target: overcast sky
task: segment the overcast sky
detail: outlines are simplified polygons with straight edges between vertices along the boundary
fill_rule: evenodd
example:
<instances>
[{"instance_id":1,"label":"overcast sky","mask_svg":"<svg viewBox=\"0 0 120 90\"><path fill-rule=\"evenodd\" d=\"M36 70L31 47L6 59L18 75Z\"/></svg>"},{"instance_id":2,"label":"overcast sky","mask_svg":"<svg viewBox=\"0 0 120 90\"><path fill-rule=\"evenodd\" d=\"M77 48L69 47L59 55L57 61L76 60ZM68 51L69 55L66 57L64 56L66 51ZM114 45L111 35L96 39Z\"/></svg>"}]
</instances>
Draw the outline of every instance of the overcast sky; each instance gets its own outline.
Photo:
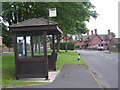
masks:
<instances>
[{"instance_id":1,"label":"overcast sky","mask_svg":"<svg viewBox=\"0 0 120 90\"><path fill-rule=\"evenodd\" d=\"M108 29L110 29L110 31L115 33L117 38L118 36L118 3L120 0L90 0L92 4L96 6L96 9L95 9L99 15L97 19L96 20L92 18L91 18L89 23L87 23L87 26L90 31L90 35L91 34L91 30L97 29L98 34L106 34L108 33Z\"/></svg>"}]
</instances>

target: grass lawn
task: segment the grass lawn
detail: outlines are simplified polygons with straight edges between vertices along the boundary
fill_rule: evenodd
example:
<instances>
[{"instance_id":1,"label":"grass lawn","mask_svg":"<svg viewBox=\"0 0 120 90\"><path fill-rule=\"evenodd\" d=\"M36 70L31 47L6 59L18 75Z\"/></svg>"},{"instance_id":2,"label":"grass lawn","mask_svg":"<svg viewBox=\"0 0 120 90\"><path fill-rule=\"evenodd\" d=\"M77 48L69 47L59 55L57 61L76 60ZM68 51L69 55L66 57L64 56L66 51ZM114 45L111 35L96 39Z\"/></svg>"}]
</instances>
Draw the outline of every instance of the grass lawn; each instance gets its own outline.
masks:
<instances>
[{"instance_id":1,"label":"grass lawn","mask_svg":"<svg viewBox=\"0 0 120 90\"><path fill-rule=\"evenodd\" d=\"M109 53L116 54L120 54L120 52L111 52Z\"/></svg>"},{"instance_id":2,"label":"grass lawn","mask_svg":"<svg viewBox=\"0 0 120 90\"><path fill-rule=\"evenodd\" d=\"M105 53L117 54L120 54L120 52L115 52L103 51Z\"/></svg>"},{"instance_id":3,"label":"grass lawn","mask_svg":"<svg viewBox=\"0 0 120 90\"><path fill-rule=\"evenodd\" d=\"M2 82L3 88L8 87L20 86L25 85L38 84L42 84L47 82L29 82L19 81L15 81L15 66L14 55L3 55L2 58ZM57 70L58 70L65 64L74 64L83 65L87 66L82 59L82 56L79 61L77 60L78 56L78 53L73 51L70 51L70 50L67 52L66 52L62 50L58 53L58 58L56 64ZM48 51L49 55L52 51Z\"/></svg>"},{"instance_id":4,"label":"grass lawn","mask_svg":"<svg viewBox=\"0 0 120 90\"><path fill-rule=\"evenodd\" d=\"M56 63L56 67L58 71L64 64L70 64L83 65L87 66L83 60L81 56L79 62L78 59L78 53L73 51L70 51L70 50L67 52L61 50L58 54L57 62Z\"/></svg>"}]
</instances>

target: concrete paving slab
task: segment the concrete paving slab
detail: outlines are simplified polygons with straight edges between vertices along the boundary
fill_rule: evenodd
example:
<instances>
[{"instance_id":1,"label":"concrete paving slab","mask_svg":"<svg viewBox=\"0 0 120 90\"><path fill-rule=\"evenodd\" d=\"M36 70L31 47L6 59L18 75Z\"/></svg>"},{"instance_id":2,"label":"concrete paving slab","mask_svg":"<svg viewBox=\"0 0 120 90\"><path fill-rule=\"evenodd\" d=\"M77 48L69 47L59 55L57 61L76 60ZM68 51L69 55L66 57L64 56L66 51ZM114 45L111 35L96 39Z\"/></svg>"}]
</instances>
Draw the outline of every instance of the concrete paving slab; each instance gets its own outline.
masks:
<instances>
[{"instance_id":1,"label":"concrete paving slab","mask_svg":"<svg viewBox=\"0 0 120 90\"><path fill-rule=\"evenodd\" d=\"M53 82L56 76L58 75L59 71L60 70L56 71L51 71L47 74L49 74L49 79L47 80L44 79L46 78L20 78L20 81L31 82Z\"/></svg>"}]
</instances>

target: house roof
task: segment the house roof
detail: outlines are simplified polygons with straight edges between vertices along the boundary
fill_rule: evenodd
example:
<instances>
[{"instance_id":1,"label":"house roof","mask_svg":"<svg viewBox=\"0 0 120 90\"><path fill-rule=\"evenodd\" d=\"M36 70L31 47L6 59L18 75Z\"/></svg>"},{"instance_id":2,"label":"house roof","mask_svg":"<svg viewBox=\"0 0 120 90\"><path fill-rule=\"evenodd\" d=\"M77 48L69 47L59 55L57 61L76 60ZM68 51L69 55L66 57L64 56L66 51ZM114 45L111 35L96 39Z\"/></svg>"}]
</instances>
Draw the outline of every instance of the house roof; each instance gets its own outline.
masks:
<instances>
[{"instance_id":1,"label":"house roof","mask_svg":"<svg viewBox=\"0 0 120 90\"><path fill-rule=\"evenodd\" d=\"M95 35L93 34L94 35L89 35L83 36L83 41L87 42L92 40L93 39Z\"/></svg>"},{"instance_id":2,"label":"house roof","mask_svg":"<svg viewBox=\"0 0 120 90\"><path fill-rule=\"evenodd\" d=\"M112 38L112 40L113 40L115 44L119 42L120 42L120 38Z\"/></svg>"},{"instance_id":3,"label":"house roof","mask_svg":"<svg viewBox=\"0 0 120 90\"><path fill-rule=\"evenodd\" d=\"M91 35L89 35L83 36L83 41L88 42L92 40L94 38L95 34ZM104 34L100 34L98 35L102 41L103 39L104 41L104 39L107 35L111 41L112 37L111 35Z\"/></svg>"},{"instance_id":4,"label":"house roof","mask_svg":"<svg viewBox=\"0 0 120 90\"><path fill-rule=\"evenodd\" d=\"M29 26L41 26L48 25L48 20L43 18L32 18L34 19L30 19L20 22L17 23L9 26L10 27L21 27L26 26L24 27ZM54 25L58 24L58 23L51 21L49 21L49 25Z\"/></svg>"},{"instance_id":5,"label":"house roof","mask_svg":"<svg viewBox=\"0 0 120 90\"><path fill-rule=\"evenodd\" d=\"M104 39L106 36L109 37L110 41L112 38L112 36L107 34L99 34L98 36L102 39L100 40L104 40Z\"/></svg>"}]
</instances>

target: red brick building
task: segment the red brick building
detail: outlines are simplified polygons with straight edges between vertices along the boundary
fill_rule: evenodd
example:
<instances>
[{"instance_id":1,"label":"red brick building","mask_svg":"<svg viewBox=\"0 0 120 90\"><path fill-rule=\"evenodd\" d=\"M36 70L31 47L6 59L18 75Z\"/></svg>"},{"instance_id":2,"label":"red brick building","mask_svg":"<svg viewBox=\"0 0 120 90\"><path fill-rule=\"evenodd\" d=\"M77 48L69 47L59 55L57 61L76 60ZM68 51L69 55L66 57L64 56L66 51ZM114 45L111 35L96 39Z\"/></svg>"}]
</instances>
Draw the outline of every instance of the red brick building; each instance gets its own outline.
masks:
<instances>
[{"instance_id":1,"label":"red brick building","mask_svg":"<svg viewBox=\"0 0 120 90\"><path fill-rule=\"evenodd\" d=\"M112 38L110 42L110 47L116 47L117 43L120 42L120 38Z\"/></svg>"},{"instance_id":2,"label":"red brick building","mask_svg":"<svg viewBox=\"0 0 120 90\"><path fill-rule=\"evenodd\" d=\"M2 36L0 36L0 46L2 46Z\"/></svg>"},{"instance_id":3,"label":"red brick building","mask_svg":"<svg viewBox=\"0 0 120 90\"><path fill-rule=\"evenodd\" d=\"M108 49L110 40L112 39L112 36L110 34L110 30L108 30L108 34L100 34L102 35L98 34L97 33L97 29L95 29L95 33L93 35L93 31L91 31L91 35L90 36L88 32L87 34L88 35L82 36L81 45L80 47L85 49L89 47L102 46L103 46L107 49Z\"/></svg>"},{"instance_id":4,"label":"red brick building","mask_svg":"<svg viewBox=\"0 0 120 90\"><path fill-rule=\"evenodd\" d=\"M80 48L82 48L82 44L81 46L82 42L78 42L75 44L80 46Z\"/></svg>"},{"instance_id":5,"label":"red brick building","mask_svg":"<svg viewBox=\"0 0 120 90\"><path fill-rule=\"evenodd\" d=\"M62 38L62 42L66 42L66 36L63 36ZM69 38L71 37L67 36L67 42L70 42Z\"/></svg>"}]
</instances>

